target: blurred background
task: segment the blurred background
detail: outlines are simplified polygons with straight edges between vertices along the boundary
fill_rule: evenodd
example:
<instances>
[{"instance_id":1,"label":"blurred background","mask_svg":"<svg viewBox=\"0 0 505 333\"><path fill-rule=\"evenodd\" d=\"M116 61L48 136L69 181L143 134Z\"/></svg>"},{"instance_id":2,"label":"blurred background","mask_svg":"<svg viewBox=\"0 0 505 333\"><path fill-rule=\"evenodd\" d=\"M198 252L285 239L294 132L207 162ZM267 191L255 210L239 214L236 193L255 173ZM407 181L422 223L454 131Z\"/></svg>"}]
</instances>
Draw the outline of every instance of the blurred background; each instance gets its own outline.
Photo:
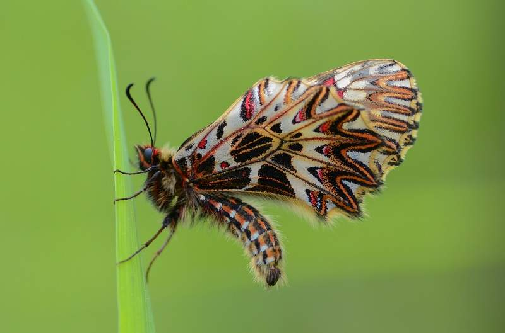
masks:
<instances>
[{"instance_id":1,"label":"blurred background","mask_svg":"<svg viewBox=\"0 0 505 333\"><path fill-rule=\"evenodd\" d=\"M180 229L152 272L149 288L158 332L502 332L504 328L505 228L502 214L504 179L503 99L505 66L503 37L505 4L500 0L400 1L193 1L96 1L113 40L121 91L130 81L138 84L133 96L148 110L141 85L154 74L158 79L152 89L159 116L159 141L178 147L186 138L215 119L254 82L265 76L309 76L350 62L370 58L394 58L406 64L416 76L425 104L418 141L402 166L390 173L383 194L365 200L367 217L361 221L340 220L334 227L314 227L292 212L274 203L265 205L265 213L275 217L284 239L288 285L268 291L253 281L240 245L205 225ZM113 332L117 331L112 170L105 134L96 64L90 30L81 1L4 2L0 14L0 91L1 97L0 248L2 254L0 332ZM136 203L140 239L145 240L158 228L162 218L142 196ZM149 142L141 119L123 96L122 102L129 144ZM159 242L143 254L145 263L158 246ZM144 177L137 177L134 184L140 187Z\"/></svg>"}]
</instances>

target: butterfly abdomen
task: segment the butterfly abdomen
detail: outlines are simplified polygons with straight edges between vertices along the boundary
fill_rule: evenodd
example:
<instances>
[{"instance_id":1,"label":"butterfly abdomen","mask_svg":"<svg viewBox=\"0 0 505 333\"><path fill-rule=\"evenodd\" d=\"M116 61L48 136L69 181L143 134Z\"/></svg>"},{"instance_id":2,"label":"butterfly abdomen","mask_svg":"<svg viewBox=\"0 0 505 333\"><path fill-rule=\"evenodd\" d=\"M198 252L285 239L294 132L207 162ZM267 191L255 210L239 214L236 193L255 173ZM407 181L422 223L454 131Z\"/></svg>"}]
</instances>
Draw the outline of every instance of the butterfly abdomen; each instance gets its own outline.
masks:
<instances>
[{"instance_id":1,"label":"butterfly abdomen","mask_svg":"<svg viewBox=\"0 0 505 333\"><path fill-rule=\"evenodd\" d=\"M251 256L251 266L258 276L262 279L270 286L275 285L281 276L281 271L279 267L282 259L282 251L280 243L277 236L270 223L255 208L239 199L221 195L197 194L197 199L199 204L203 209L205 213L226 226L229 231L237 238L241 240L246 251Z\"/></svg>"}]
</instances>

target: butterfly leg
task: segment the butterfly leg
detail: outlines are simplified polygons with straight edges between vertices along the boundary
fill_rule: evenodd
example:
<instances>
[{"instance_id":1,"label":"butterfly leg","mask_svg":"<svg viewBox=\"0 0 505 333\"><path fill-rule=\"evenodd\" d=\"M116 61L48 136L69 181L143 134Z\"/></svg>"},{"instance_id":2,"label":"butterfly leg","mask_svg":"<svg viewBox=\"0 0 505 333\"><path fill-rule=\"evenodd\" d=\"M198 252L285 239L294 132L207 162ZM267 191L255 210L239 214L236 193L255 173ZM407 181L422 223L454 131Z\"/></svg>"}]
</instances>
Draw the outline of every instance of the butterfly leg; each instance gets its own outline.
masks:
<instances>
[{"instance_id":1,"label":"butterfly leg","mask_svg":"<svg viewBox=\"0 0 505 333\"><path fill-rule=\"evenodd\" d=\"M271 225L266 218L259 213L257 209L237 198L222 196L198 194L198 201L206 213L222 224L226 225L228 231L237 238L241 240L247 252L251 258L251 265L253 269L262 280L269 286L275 285L281 276L282 249L276 233Z\"/></svg>"},{"instance_id":2,"label":"butterfly leg","mask_svg":"<svg viewBox=\"0 0 505 333\"><path fill-rule=\"evenodd\" d=\"M134 175L147 173L153 170L149 168L147 169L134 172L126 172L119 169L115 169L114 172L115 173L119 173L125 175Z\"/></svg>"},{"instance_id":3,"label":"butterfly leg","mask_svg":"<svg viewBox=\"0 0 505 333\"><path fill-rule=\"evenodd\" d=\"M182 207L176 206L173 211L168 214L164 219L160 228L148 241L143 244L140 248L127 258L118 262L120 264L126 262L130 260L150 245L162 232L164 230L168 227L170 227L171 231L165 243L155 256L151 261L149 268L147 272L148 273L151 266L157 256L159 256L171 238L175 230L175 228L180 218L181 210L182 212Z\"/></svg>"},{"instance_id":4,"label":"butterfly leg","mask_svg":"<svg viewBox=\"0 0 505 333\"><path fill-rule=\"evenodd\" d=\"M156 260L161 254L169 243L173 236L176 230L177 225L183 214L184 207L181 203L181 205L176 205L170 213L164 218L163 225L169 226L170 233L161 247L155 254L151 260L146 271L146 281L148 281L150 271L153 265Z\"/></svg>"},{"instance_id":5,"label":"butterfly leg","mask_svg":"<svg viewBox=\"0 0 505 333\"><path fill-rule=\"evenodd\" d=\"M156 171L146 182L146 183L142 189L136 192L132 195L128 197L126 197L118 198L114 199L114 204L118 201L130 200L138 196L144 192L149 188L149 183L156 178L161 175L161 171Z\"/></svg>"}]
</instances>

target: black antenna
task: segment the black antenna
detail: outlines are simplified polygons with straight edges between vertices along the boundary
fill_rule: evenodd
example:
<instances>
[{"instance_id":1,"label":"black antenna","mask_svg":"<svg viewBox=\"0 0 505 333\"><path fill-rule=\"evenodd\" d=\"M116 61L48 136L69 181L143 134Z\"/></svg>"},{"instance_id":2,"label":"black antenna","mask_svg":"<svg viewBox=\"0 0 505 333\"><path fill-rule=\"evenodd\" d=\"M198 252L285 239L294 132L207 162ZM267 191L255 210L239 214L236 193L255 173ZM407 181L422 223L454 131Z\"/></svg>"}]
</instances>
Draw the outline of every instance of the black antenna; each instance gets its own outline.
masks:
<instances>
[{"instance_id":1,"label":"black antenna","mask_svg":"<svg viewBox=\"0 0 505 333\"><path fill-rule=\"evenodd\" d=\"M151 147L154 147L154 142L150 128L147 120L139 107L132 97L130 93L130 90L134 84L132 83L128 85L126 89L126 94L128 98L140 114L144 121L148 130L151 142Z\"/></svg>"},{"instance_id":2,"label":"black antenna","mask_svg":"<svg viewBox=\"0 0 505 333\"><path fill-rule=\"evenodd\" d=\"M150 86L153 81L157 78L153 77L147 81L145 88L151 108L153 114L154 124L154 143L156 143L157 135L157 119L155 110L151 95L150 90Z\"/></svg>"}]
</instances>

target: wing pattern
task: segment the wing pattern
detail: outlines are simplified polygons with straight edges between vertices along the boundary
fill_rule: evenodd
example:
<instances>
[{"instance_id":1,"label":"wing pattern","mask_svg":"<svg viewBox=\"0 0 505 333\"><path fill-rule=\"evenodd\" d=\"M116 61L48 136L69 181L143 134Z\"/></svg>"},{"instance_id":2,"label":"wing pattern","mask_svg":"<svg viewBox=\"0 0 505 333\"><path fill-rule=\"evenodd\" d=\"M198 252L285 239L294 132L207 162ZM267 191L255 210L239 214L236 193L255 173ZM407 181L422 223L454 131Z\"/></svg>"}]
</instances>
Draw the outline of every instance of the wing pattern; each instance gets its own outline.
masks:
<instances>
[{"instance_id":1,"label":"wing pattern","mask_svg":"<svg viewBox=\"0 0 505 333\"><path fill-rule=\"evenodd\" d=\"M186 141L173 157L174 164L185 181L191 184L197 192L231 192L246 194L268 195L304 203L316 212L319 217L325 218L336 213L343 213L349 216L359 216L362 197L368 192L377 190L381 185L388 171L401 163L406 152L415 140L421 108L420 95L411 73L401 64L392 60L369 60L352 64L305 79L288 79L280 82L274 78L267 78L258 82L240 98L215 122Z\"/></svg>"}]
</instances>

